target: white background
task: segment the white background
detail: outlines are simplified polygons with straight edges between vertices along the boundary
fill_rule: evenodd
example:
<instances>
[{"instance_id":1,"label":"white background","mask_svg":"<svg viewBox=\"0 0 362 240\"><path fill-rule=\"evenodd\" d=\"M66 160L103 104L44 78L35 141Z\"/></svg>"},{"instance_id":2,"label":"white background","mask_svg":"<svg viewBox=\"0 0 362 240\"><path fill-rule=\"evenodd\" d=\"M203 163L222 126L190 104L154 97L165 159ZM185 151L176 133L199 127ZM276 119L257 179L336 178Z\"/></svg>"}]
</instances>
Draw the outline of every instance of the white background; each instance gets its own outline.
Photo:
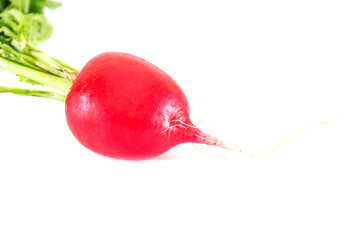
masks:
<instances>
[{"instance_id":1,"label":"white background","mask_svg":"<svg viewBox=\"0 0 362 240\"><path fill-rule=\"evenodd\" d=\"M180 145L157 159L137 162L110 159L91 152L78 143L67 128L64 113L64 104L51 100L0 94L0 239L204 239L362 239L362 137L361 97L362 59L362 8L359 1L308 1L213 1L189 0L77 1L63 0L63 7L47 14L55 29L52 38L41 46L44 51L79 69L96 54L107 51L119 51L135 54L155 64L172 76L183 89L189 100L193 122L202 129L215 136L258 151L270 148L302 129L346 112L344 116L328 124L307 131L282 147L268 158L253 158L230 152L207 148L200 151L191 144ZM0 85L29 87L18 83L13 75L1 72Z\"/></svg>"}]
</instances>

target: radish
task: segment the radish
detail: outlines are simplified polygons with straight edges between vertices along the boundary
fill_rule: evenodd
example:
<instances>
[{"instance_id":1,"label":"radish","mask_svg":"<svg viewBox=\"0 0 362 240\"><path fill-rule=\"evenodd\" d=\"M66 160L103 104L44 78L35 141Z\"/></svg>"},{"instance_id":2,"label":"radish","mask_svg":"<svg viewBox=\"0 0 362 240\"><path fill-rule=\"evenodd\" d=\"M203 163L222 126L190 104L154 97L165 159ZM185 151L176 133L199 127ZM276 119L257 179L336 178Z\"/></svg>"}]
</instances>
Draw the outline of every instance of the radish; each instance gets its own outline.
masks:
<instances>
[{"instance_id":1,"label":"radish","mask_svg":"<svg viewBox=\"0 0 362 240\"><path fill-rule=\"evenodd\" d=\"M178 144L187 142L202 143L237 150L236 146L228 145L204 133L192 124L189 115L189 105L183 91L171 77L154 65L138 57L124 53L111 52L98 55L88 62L76 78L66 98L66 116L69 127L76 138L86 147L100 154L116 158L129 159L146 159L156 157Z\"/></svg>"},{"instance_id":2,"label":"radish","mask_svg":"<svg viewBox=\"0 0 362 240\"><path fill-rule=\"evenodd\" d=\"M60 61L45 54L35 47L33 43L38 43L48 38L51 33L51 27L42 14L44 7L49 7L49 0L43 7L40 2L24 0L24 5L17 1L1 10L0 17L0 67L15 73L19 76L20 80L47 88L54 91L33 90L5 87L0 87L0 92L8 92L22 95L44 97L65 102L65 112L68 125L75 138L86 147L100 154L115 158L136 160L154 158L164 153L176 145L187 142L202 143L238 151L242 151L238 146L225 143L204 133L192 124L189 115L189 106L184 93L174 80L164 72L152 64L138 57L124 53L111 52L100 54L89 61L80 72ZM52 8L59 6L57 2L52 2Z\"/></svg>"},{"instance_id":3,"label":"radish","mask_svg":"<svg viewBox=\"0 0 362 240\"><path fill-rule=\"evenodd\" d=\"M55 1L20 0L11 0L0 3L0 68L16 73L21 81L44 87L53 91L23 89L0 86L0 93L5 92L28 96L34 96L54 99L65 103L65 110L67 122L71 131L78 141L91 150L103 155L116 158L136 160L153 158L162 154L179 144L189 142L211 145L239 152L250 156L268 156L278 148L299 134L313 127L322 125L334 119L311 126L300 131L269 150L264 152L248 152L237 145L224 142L204 133L191 122L189 114L189 106L184 93L174 80L159 68L141 58L125 53L110 52L101 54L90 60L84 67L81 72L58 60L43 53L34 45L44 41L51 36L52 28L43 14L44 8L55 9L61 5Z\"/></svg>"},{"instance_id":4,"label":"radish","mask_svg":"<svg viewBox=\"0 0 362 240\"><path fill-rule=\"evenodd\" d=\"M65 110L68 126L75 137L86 147L97 153L115 158L136 160L153 158L162 154L178 144L189 142L208 144L236 151L242 151L237 145L229 144L212 137L198 129L191 121L189 115L189 105L183 91L171 77L154 65L138 57L126 53L108 52L96 56L87 63L79 74L74 72L66 75L73 81L66 97L60 94L46 91L29 90L0 87L0 92L9 92L22 95L30 95L51 98L65 102ZM18 73L25 70L23 67L0 58L0 66ZM30 69L26 69L29 76L35 77L39 75L40 82L42 74ZM69 84L55 84L59 89L66 89ZM47 81L42 84L46 85Z\"/></svg>"}]
</instances>

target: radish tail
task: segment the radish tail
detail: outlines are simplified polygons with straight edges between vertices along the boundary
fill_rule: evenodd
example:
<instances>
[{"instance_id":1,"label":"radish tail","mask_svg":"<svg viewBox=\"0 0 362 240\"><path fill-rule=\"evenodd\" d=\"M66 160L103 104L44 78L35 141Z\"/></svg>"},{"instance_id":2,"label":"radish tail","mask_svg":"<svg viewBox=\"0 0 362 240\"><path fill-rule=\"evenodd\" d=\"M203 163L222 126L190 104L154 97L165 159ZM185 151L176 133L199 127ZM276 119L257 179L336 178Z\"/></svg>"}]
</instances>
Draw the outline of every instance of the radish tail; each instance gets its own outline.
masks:
<instances>
[{"instance_id":1,"label":"radish tail","mask_svg":"<svg viewBox=\"0 0 362 240\"><path fill-rule=\"evenodd\" d=\"M197 128L195 128L194 131L194 136L190 142L204 144L221 148L232 151L239 152L246 156L253 157L267 157L265 156L261 156L261 153L255 152L248 149L239 145L232 143L226 142L217 138L213 137L208 134L204 133L204 132Z\"/></svg>"},{"instance_id":2,"label":"radish tail","mask_svg":"<svg viewBox=\"0 0 362 240\"><path fill-rule=\"evenodd\" d=\"M239 146L239 145L223 141L219 139L213 137L203 132L199 129L193 126L192 130L193 136L190 140L190 142L204 144L219 147L225 149L242 153L244 155L251 157L264 158L269 156L283 146L301 134L309 130L329 123L341 117L347 113L343 113L326 121L321 122L310 126L303 129L290 136L290 137L285 139L278 144L271 148L265 151L252 151L247 148Z\"/></svg>"}]
</instances>

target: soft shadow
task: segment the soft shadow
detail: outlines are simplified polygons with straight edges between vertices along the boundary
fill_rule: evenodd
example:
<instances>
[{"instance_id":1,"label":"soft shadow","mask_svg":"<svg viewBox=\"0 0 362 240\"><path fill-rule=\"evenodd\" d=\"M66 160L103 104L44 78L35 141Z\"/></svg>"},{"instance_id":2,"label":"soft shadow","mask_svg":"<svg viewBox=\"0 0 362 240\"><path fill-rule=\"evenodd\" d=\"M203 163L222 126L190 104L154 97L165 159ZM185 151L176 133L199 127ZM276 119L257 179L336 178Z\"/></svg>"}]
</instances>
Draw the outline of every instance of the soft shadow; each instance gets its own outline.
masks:
<instances>
[{"instance_id":1,"label":"soft shadow","mask_svg":"<svg viewBox=\"0 0 362 240\"><path fill-rule=\"evenodd\" d=\"M173 160L180 159L184 157L184 152L183 152L176 148L172 148L174 149L171 149L165 153L153 159L154 160Z\"/></svg>"}]
</instances>

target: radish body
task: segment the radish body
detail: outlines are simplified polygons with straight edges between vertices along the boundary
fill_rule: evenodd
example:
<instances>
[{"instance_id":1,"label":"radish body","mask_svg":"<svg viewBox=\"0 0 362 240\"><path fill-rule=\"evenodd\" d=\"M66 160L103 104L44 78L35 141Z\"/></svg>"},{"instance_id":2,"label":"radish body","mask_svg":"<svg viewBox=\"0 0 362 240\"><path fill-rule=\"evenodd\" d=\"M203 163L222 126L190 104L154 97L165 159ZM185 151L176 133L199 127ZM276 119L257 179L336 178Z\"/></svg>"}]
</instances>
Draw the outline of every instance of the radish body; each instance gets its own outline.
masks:
<instances>
[{"instance_id":1,"label":"radish body","mask_svg":"<svg viewBox=\"0 0 362 240\"><path fill-rule=\"evenodd\" d=\"M109 52L98 55L88 62L77 77L68 94L66 101L66 116L69 127L75 137L86 147L100 154L116 158L137 160L156 157L178 144L186 142L195 142L221 146L223 143L203 133L191 123L189 115L189 106L184 93L172 78L156 66L138 57L124 53Z\"/></svg>"}]
</instances>

